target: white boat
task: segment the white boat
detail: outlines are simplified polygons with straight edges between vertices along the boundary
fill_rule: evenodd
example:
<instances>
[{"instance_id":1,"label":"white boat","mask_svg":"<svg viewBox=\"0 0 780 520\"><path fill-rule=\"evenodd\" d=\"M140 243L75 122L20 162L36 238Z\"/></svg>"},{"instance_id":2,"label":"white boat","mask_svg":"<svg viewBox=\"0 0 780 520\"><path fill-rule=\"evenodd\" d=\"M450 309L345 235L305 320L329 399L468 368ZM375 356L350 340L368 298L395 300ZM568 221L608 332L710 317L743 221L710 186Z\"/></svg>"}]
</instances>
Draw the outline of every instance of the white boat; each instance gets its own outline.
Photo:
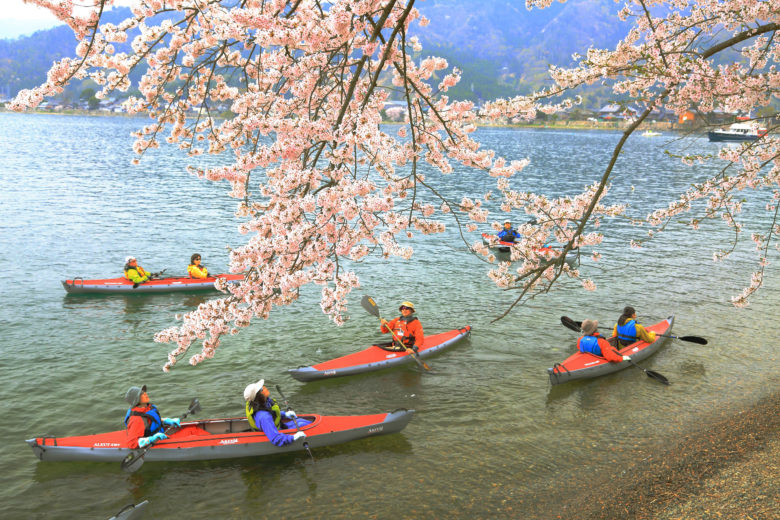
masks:
<instances>
[{"instance_id":1,"label":"white boat","mask_svg":"<svg viewBox=\"0 0 780 520\"><path fill-rule=\"evenodd\" d=\"M767 129L759 126L753 123L734 123L727 129L718 129L708 132L709 141L751 141L759 139L767 134Z\"/></svg>"},{"instance_id":2,"label":"white boat","mask_svg":"<svg viewBox=\"0 0 780 520\"><path fill-rule=\"evenodd\" d=\"M651 137L663 135L661 133L653 130L645 130L641 135L645 137Z\"/></svg>"}]
</instances>

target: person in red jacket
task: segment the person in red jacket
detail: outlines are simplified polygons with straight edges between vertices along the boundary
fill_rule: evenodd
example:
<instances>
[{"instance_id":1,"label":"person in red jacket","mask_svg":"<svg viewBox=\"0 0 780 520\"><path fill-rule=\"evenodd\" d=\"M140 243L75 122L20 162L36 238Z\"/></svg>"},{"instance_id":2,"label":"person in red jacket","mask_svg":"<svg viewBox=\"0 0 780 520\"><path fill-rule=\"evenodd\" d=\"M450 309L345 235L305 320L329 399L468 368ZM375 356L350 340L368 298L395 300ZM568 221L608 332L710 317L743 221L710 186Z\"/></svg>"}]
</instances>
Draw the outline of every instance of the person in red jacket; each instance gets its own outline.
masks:
<instances>
[{"instance_id":1,"label":"person in red jacket","mask_svg":"<svg viewBox=\"0 0 780 520\"><path fill-rule=\"evenodd\" d=\"M400 304L399 310L402 315L389 321L382 319L381 321L382 325L380 329L382 333L388 333L392 331L394 335L394 339L393 344L396 349L403 350L398 344L398 340L403 344L405 348L411 348L416 352L423 343L424 337L423 329L419 319L412 315L415 313L413 302L405 301Z\"/></svg>"},{"instance_id":2,"label":"person in red jacket","mask_svg":"<svg viewBox=\"0 0 780 520\"><path fill-rule=\"evenodd\" d=\"M151 404L146 385L139 387L131 387L125 395L125 399L130 405L125 417L125 423L127 428L128 444L131 449L144 448L159 440L167 438L164 427L180 427L180 418L162 418L155 405Z\"/></svg>"},{"instance_id":3,"label":"person in red jacket","mask_svg":"<svg viewBox=\"0 0 780 520\"><path fill-rule=\"evenodd\" d=\"M598 320L586 320L582 322L581 327L583 334L578 341L578 348L580 352L589 353L602 357L610 362L615 362L630 361L630 356L621 356L613 346L597 332L598 324Z\"/></svg>"}]
</instances>

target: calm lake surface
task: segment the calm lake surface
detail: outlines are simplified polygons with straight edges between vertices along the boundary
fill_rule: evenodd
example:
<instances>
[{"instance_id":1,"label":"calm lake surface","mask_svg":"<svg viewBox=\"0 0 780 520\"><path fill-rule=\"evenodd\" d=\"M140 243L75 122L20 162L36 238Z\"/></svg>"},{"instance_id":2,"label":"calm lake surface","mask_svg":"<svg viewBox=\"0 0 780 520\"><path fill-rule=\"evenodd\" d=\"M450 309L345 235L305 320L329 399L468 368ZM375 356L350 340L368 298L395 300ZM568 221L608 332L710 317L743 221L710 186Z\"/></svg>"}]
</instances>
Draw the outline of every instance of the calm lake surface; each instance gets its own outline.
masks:
<instances>
[{"instance_id":1,"label":"calm lake surface","mask_svg":"<svg viewBox=\"0 0 780 520\"><path fill-rule=\"evenodd\" d=\"M358 265L362 288L350 297L350 321L338 328L320 312L316 290L224 342L215 359L192 368L184 360L168 375L160 370L171 346L153 343L153 333L176 323L174 316L217 294L67 297L59 281L66 278L120 276L125 255L134 254L148 270L184 273L191 253L199 252L212 273L227 269L227 247L242 244L227 186L202 181L184 172L185 159L173 148L158 150L133 167L130 132L145 123L139 119L0 114L0 397L5 409L0 434L0 518L108 518L127 504L149 500L151 518L574 518L578 484L590 488L619 469L642 460L721 411L744 408L777 388L775 336L766 321L777 316L777 269L772 263L769 282L746 310L733 309L728 300L749 283L753 245L741 244L730 261L712 263L712 249L730 246L731 235L716 222L702 225L716 234L689 234L679 223L641 249L630 249L628 239L644 237L644 230L620 221L605 221L601 229L610 234L598 263L585 257L580 270L599 285L596 292L584 292L571 282L492 323L517 296L497 289L485 276L489 266L469 253L452 225L442 237L413 237L414 259ZM123 428L126 388L144 383L165 417L182 415L193 396L201 400L201 418L243 415L243 387L261 377L280 386L296 411L338 414L378 413L404 407L418 412L403 433L314 450L314 464L305 452L262 458L190 463L148 463L132 475L109 463L42 463L23 440L42 435L80 435ZM611 326L627 303L636 307L645 325L675 314L674 334L706 336L709 346L673 340L642 365L665 375L673 384L666 388L632 368L594 380L551 387L545 370L572 352L577 334L559 325L562 314ZM413 366L307 384L293 380L285 370L353 352L379 338L377 322L358 305L362 294L373 295L385 316L393 316L400 300L413 300L427 335L471 324L472 338L429 360L431 374ZM512 185L557 197L596 181L621 134L616 132L509 129L479 129L481 140L511 159L529 157L532 163ZM661 137L633 136L620 160L608 203L627 202L633 216L643 216L710 172L711 166L685 167L662 151L716 151L704 137L678 144L671 133ZM445 192L454 198L476 196L492 183L474 172L458 172L447 178Z\"/></svg>"}]
</instances>

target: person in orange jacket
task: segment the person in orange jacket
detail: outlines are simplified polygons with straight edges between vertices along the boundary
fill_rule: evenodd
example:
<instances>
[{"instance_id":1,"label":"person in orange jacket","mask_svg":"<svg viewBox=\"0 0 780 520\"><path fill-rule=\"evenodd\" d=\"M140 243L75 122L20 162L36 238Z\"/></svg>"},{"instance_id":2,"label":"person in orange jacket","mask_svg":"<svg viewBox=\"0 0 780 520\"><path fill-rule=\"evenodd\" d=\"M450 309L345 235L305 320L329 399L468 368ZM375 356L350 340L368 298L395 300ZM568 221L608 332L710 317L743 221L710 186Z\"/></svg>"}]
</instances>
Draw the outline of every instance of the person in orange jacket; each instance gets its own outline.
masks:
<instances>
[{"instance_id":1,"label":"person in orange jacket","mask_svg":"<svg viewBox=\"0 0 780 520\"><path fill-rule=\"evenodd\" d=\"M130 405L125 417L129 447L132 449L148 447L155 442L167 438L165 427L180 427L180 418L162 418L155 405L151 404L146 385L140 387L131 387L125 395L125 399Z\"/></svg>"},{"instance_id":2,"label":"person in orange jacket","mask_svg":"<svg viewBox=\"0 0 780 520\"><path fill-rule=\"evenodd\" d=\"M405 348L411 348L416 352L423 343L424 339L424 334L422 326L418 318L414 316L415 310L413 303L408 301L403 301L398 309L402 315L389 321L382 319L381 321L382 325L380 329L381 333L389 333L392 331L394 335L393 345L400 350L401 348L396 341L402 342Z\"/></svg>"},{"instance_id":3,"label":"person in orange jacket","mask_svg":"<svg viewBox=\"0 0 780 520\"><path fill-rule=\"evenodd\" d=\"M630 357L621 355L617 351L608 341L597 332L598 324L598 320L586 320L582 322L581 327L583 334L578 340L578 348L580 352L589 353L602 357L610 362L615 362L630 361Z\"/></svg>"},{"instance_id":4,"label":"person in orange jacket","mask_svg":"<svg viewBox=\"0 0 780 520\"><path fill-rule=\"evenodd\" d=\"M191 256L191 261L187 268L188 273L191 278L195 278L202 279L208 277L208 271L206 267L201 265L201 254L196 253Z\"/></svg>"}]
</instances>

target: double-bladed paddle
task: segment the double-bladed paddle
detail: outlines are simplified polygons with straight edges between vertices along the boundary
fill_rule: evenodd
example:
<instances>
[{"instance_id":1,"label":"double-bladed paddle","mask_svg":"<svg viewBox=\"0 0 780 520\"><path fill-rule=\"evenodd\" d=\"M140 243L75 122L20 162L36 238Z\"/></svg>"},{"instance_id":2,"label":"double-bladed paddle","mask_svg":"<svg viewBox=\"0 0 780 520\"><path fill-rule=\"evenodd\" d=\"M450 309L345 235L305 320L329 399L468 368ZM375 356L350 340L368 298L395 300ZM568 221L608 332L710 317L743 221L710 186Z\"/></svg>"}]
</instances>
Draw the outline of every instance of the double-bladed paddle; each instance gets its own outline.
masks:
<instances>
[{"instance_id":1,"label":"double-bladed paddle","mask_svg":"<svg viewBox=\"0 0 780 520\"><path fill-rule=\"evenodd\" d=\"M656 336L671 338L703 345L708 345L708 340L702 337L696 336L684 336L680 337L672 335L662 334L656 333ZM561 317L562 324L564 319L568 320L576 326L579 327L581 326L581 322L575 321L565 316ZM606 330L612 330L607 327L598 327L599 329ZM635 339L639 339L640 338L632 337ZM563 326L567 326L565 322ZM630 335L625 337L631 337Z\"/></svg>"},{"instance_id":2,"label":"double-bladed paddle","mask_svg":"<svg viewBox=\"0 0 780 520\"><path fill-rule=\"evenodd\" d=\"M153 446L150 444L139 451L135 450L126 456L121 463L121 467L124 471L132 473L138 470L142 465L144 461L144 455ZM189 408L181 417L182 420L189 415L194 414L201 410L198 398L193 398L189 406ZM175 427L170 427L165 430L166 434Z\"/></svg>"},{"instance_id":3,"label":"double-bladed paddle","mask_svg":"<svg viewBox=\"0 0 780 520\"><path fill-rule=\"evenodd\" d=\"M414 358L418 365L426 370L430 370L430 368L419 356L417 352L403 344L403 343L396 335L393 330L388 328L395 342ZM361 305L366 311L375 316L382 322L382 320L378 306L372 298L368 296L364 296L361 300Z\"/></svg>"},{"instance_id":4,"label":"double-bladed paddle","mask_svg":"<svg viewBox=\"0 0 780 520\"><path fill-rule=\"evenodd\" d=\"M283 401L285 407L288 412L291 410L287 400L282 391L279 385L277 383L276 389ZM303 445L306 450L314 463L314 459L311 450L310 450L308 442L304 440ZM297 431L301 432L297 421L297 417L293 417L293 421L296 427Z\"/></svg>"},{"instance_id":5,"label":"double-bladed paddle","mask_svg":"<svg viewBox=\"0 0 780 520\"><path fill-rule=\"evenodd\" d=\"M666 377L659 373L651 370L646 369L638 365L632 360L628 360L630 365L642 370L647 376L656 380L666 385L670 385L669 381ZM566 316L561 316L561 323L566 327L577 332L582 332L581 326L577 322ZM619 354L614 348L612 349L618 354Z\"/></svg>"}]
</instances>

